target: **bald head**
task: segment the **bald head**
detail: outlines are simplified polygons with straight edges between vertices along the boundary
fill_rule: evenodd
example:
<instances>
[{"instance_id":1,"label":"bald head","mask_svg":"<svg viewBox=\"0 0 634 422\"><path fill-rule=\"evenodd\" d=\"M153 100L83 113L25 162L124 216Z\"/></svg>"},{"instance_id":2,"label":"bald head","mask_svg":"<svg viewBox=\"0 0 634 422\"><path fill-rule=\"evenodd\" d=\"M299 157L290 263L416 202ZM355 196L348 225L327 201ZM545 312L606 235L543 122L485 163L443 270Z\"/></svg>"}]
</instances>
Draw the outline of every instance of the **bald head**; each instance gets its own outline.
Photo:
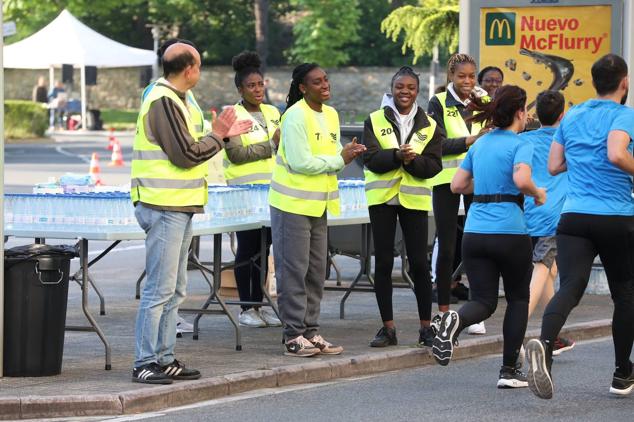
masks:
<instances>
[{"instance_id":1,"label":"bald head","mask_svg":"<svg viewBox=\"0 0 634 422\"><path fill-rule=\"evenodd\" d=\"M194 46L180 42L177 42L166 48L163 55L163 65L164 77L167 77L179 74L186 70L190 66L200 66L200 56Z\"/></svg>"}]
</instances>

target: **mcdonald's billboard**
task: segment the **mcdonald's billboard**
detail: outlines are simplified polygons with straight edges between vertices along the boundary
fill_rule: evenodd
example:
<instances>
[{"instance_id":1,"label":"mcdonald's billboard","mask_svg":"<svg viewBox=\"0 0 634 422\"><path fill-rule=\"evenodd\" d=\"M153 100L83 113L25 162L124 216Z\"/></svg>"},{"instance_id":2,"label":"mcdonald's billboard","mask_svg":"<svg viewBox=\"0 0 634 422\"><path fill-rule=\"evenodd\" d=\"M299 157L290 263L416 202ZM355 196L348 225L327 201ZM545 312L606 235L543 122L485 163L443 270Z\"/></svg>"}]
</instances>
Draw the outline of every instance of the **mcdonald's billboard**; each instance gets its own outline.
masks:
<instances>
[{"instance_id":1,"label":"mcdonald's billboard","mask_svg":"<svg viewBox=\"0 0 634 422\"><path fill-rule=\"evenodd\" d=\"M480 67L497 66L504 71L504 83L518 85L527 90L531 109L534 105L534 99L538 93L546 89L561 90L569 107L595 96L590 71L592 64L600 57L611 52L612 5L596 5L591 6L523 7L484 7L480 9L480 32L479 59Z\"/></svg>"}]
</instances>

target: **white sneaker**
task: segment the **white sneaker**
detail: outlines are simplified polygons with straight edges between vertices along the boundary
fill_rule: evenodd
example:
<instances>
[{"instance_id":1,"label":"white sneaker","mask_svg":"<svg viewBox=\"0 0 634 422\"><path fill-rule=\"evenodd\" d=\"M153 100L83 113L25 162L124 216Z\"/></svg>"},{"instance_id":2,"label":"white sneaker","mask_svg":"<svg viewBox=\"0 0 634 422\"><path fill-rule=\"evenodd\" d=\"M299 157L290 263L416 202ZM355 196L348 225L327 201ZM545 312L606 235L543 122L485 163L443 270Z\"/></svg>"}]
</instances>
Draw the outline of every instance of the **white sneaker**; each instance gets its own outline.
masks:
<instances>
[{"instance_id":1,"label":"white sneaker","mask_svg":"<svg viewBox=\"0 0 634 422\"><path fill-rule=\"evenodd\" d=\"M266 327L267 323L262 319L258 311L254 307L247 310L240 312L239 317L239 326L256 327Z\"/></svg>"},{"instance_id":2,"label":"white sneaker","mask_svg":"<svg viewBox=\"0 0 634 422\"><path fill-rule=\"evenodd\" d=\"M266 324L267 326L272 327L278 327L283 325L275 313L272 309L265 309L261 308L259 311L259 314L261 318Z\"/></svg>"},{"instance_id":3,"label":"white sneaker","mask_svg":"<svg viewBox=\"0 0 634 422\"><path fill-rule=\"evenodd\" d=\"M177 334L180 333L193 333L194 329L193 324L192 324L188 322L183 318L179 315L178 314L176 328Z\"/></svg>"},{"instance_id":4,"label":"white sneaker","mask_svg":"<svg viewBox=\"0 0 634 422\"><path fill-rule=\"evenodd\" d=\"M476 324L470 325L467 329L467 333L471 335L481 335L486 334L486 330L484 322L481 322Z\"/></svg>"}]
</instances>

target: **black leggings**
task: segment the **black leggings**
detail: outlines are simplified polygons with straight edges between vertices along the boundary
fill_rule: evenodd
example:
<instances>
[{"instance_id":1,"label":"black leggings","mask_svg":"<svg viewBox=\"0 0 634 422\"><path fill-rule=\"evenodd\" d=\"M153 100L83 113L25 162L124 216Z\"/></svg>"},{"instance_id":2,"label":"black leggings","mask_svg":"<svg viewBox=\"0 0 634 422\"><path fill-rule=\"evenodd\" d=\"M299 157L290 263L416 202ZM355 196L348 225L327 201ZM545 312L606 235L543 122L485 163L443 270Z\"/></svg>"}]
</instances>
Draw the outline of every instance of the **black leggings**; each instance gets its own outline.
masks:
<instances>
[{"instance_id":1,"label":"black leggings","mask_svg":"<svg viewBox=\"0 0 634 422\"><path fill-rule=\"evenodd\" d=\"M458 222L458 216L460 201L460 194L455 194L451 192L449 183L433 187L433 207L438 239L438 250L436 262L436 283L438 295L438 305L450 305L451 283L451 276L453 272ZM472 201L472 195L464 195L464 200L465 212L467 212Z\"/></svg>"},{"instance_id":2,"label":"black leggings","mask_svg":"<svg viewBox=\"0 0 634 422\"><path fill-rule=\"evenodd\" d=\"M612 328L615 356L615 365L623 374L630 374L630 356L634 339L634 217L620 216L608 216L568 213L561 216L557 231L557 262L560 279L560 288L545 309L542 324L541 338L551 344L555 340L571 311L579 302L587 286L593 261L598 253L604 267L614 306Z\"/></svg>"},{"instance_id":3,"label":"black leggings","mask_svg":"<svg viewBox=\"0 0 634 422\"><path fill-rule=\"evenodd\" d=\"M260 268L254 264L259 265L259 258L255 264L253 260L260 251L261 233L259 228L254 230L242 231L236 232L237 244L237 249L235 258L236 266L234 270L239 297L241 301L261 302L263 298L263 294L260 282ZM265 275L268 271L268 258L270 250L271 240L271 232L268 228L266 241L267 247L267 257ZM244 310L251 308L250 304L241 307Z\"/></svg>"},{"instance_id":4,"label":"black leggings","mask_svg":"<svg viewBox=\"0 0 634 422\"><path fill-rule=\"evenodd\" d=\"M459 309L460 323L459 331L468 326L485 320L493 314L497 307L500 275L502 276L507 304L503 325L504 346L503 351L503 365L514 366L526 331L528 316L529 288L532 272L532 244L529 235L464 233L462 248L463 261L470 286L471 300Z\"/></svg>"},{"instance_id":5,"label":"black leggings","mask_svg":"<svg viewBox=\"0 0 634 422\"><path fill-rule=\"evenodd\" d=\"M392 273L394 258L394 246L397 217L400 222L406 247L409 266L409 271L414 283L414 290L417 302L419 319L426 321L431 320L431 281L427 261L427 244L428 212L408 209L400 205L396 206L392 205L381 204L368 207L373 236L375 255L375 281L374 288L382 320L387 321L393 320L392 294Z\"/></svg>"}]
</instances>

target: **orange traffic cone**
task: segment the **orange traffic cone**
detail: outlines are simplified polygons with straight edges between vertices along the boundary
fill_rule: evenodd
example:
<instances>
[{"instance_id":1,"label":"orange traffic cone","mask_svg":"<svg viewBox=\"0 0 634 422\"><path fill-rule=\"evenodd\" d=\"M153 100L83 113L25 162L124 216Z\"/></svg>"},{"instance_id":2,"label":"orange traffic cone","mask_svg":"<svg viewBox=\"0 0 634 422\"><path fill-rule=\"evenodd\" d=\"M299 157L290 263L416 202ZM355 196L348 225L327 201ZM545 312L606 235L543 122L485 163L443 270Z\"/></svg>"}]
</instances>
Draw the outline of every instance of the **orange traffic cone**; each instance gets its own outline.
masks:
<instances>
[{"instance_id":1,"label":"orange traffic cone","mask_svg":"<svg viewBox=\"0 0 634 422\"><path fill-rule=\"evenodd\" d=\"M113 167L117 167L124 166L121 147L119 141L115 139L115 141L113 147L113 151L111 157L111 162L107 165Z\"/></svg>"},{"instance_id":2,"label":"orange traffic cone","mask_svg":"<svg viewBox=\"0 0 634 422\"><path fill-rule=\"evenodd\" d=\"M109 139L108 137L109 143L106 149L112 151L116 140L114 134L114 129L112 126L109 130Z\"/></svg>"},{"instance_id":3,"label":"orange traffic cone","mask_svg":"<svg viewBox=\"0 0 634 422\"><path fill-rule=\"evenodd\" d=\"M102 185L102 182L100 178L100 172L99 159L98 155L95 151L91 157L89 173L92 178L95 185Z\"/></svg>"}]
</instances>

